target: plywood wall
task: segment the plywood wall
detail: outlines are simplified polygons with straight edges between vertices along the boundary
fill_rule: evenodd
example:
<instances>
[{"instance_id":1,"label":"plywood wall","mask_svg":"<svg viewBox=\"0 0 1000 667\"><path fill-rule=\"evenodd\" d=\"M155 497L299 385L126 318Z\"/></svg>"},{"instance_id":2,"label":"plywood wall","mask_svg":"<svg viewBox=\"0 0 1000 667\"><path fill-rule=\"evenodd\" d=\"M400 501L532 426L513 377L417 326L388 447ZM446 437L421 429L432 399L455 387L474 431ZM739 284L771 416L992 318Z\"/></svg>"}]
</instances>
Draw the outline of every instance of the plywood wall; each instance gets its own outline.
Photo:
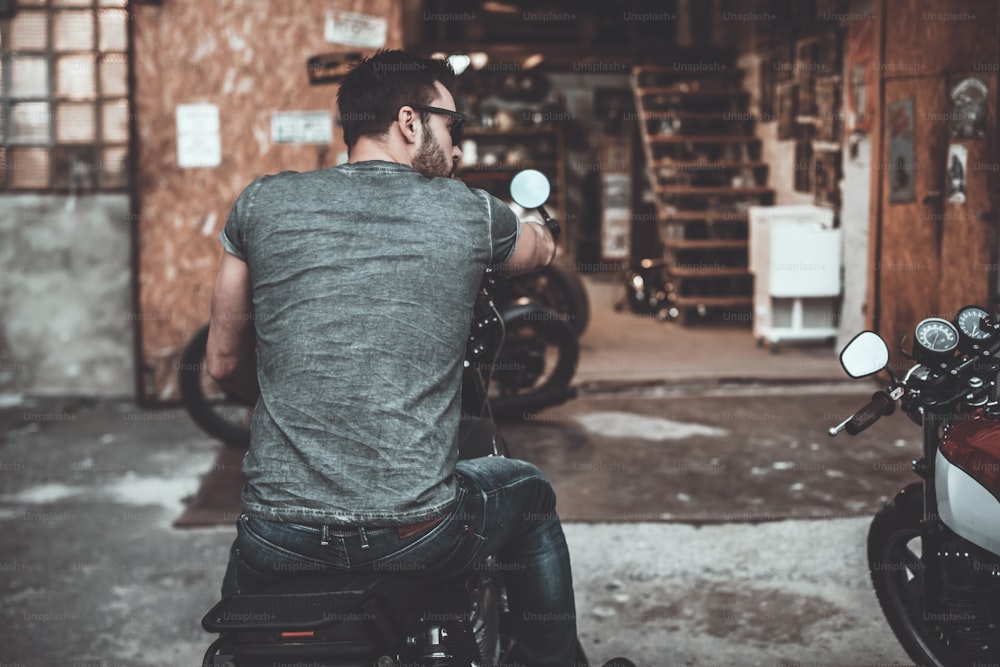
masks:
<instances>
[{"instance_id":1,"label":"plywood wall","mask_svg":"<svg viewBox=\"0 0 1000 667\"><path fill-rule=\"evenodd\" d=\"M328 10L345 10L388 19L386 48L399 48L402 43L400 5L394 0L212 0L167 0L159 6L136 4L132 8L135 71L133 112L138 143L137 211L139 331L143 399L149 402L175 399L178 358L189 336L208 319L212 283L221 252L217 239L233 200L248 183L259 175L290 169L301 171L317 168L321 160L315 144L271 144L271 112L329 110L335 116L336 85L309 86L306 59L317 54L344 52L373 53L373 49L327 42L324 38L324 23ZM220 122L221 162L217 167L181 168L177 166L176 106L197 103L218 105ZM339 129L334 129L334 142L327 147L323 166L332 166L344 146Z\"/></svg>"}]
</instances>

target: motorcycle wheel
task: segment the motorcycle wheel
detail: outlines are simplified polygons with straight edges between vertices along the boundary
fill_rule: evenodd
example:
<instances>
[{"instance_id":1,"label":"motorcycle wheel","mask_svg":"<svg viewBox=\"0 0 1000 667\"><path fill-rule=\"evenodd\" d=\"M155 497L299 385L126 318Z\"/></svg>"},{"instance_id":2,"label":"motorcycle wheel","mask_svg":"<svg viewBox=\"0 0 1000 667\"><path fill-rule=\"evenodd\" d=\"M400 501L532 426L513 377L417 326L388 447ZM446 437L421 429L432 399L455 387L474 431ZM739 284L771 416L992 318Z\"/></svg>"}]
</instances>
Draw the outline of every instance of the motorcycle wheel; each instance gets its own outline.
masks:
<instances>
[{"instance_id":1,"label":"motorcycle wheel","mask_svg":"<svg viewBox=\"0 0 1000 667\"><path fill-rule=\"evenodd\" d=\"M205 372L205 362L209 325L206 324L193 335L184 349L179 368L179 384L183 405L194 422L208 434L222 441L225 445L242 449L248 448L250 439L249 419L252 407L248 402L221 389Z\"/></svg>"},{"instance_id":2,"label":"motorcycle wheel","mask_svg":"<svg viewBox=\"0 0 1000 667\"><path fill-rule=\"evenodd\" d=\"M589 325L590 315L589 303L585 287L578 273L569 267L554 262L537 272L509 278L510 288L517 297L526 297L558 313L565 315L569 324L579 337Z\"/></svg>"},{"instance_id":3,"label":"motorcycle wheel","mask_svg":"<svg viewBox=\"0 0 1000 667\"><path fill-rule=\"evenodd\" d=\"M568 386L575 372L579 356L579 341L571 326L556 313L548 309L533 307L515 307L514 311L504 314L505 338L492 375L488 394L492 412L495 417L506 417L519 412L528 414L552 404L551 396L569 391Z\"/></svg>"},{"instance_id":4,"label":"motorcycle wheel","mask_svg":"<svg viewBox=\"0 0 1000 667\"><path fill-rule=\"evenodd\" d=\"M911 659L918 665L926 667L949 667L968 664L969 660L963 653L952 648L940 625L925 620L924 569L921 547L921 524L923 517L923 482L916 482L904 488L873 519L868 535L868 555L871 578L879 603L892 630Z\"/></svg>"}]
</instances>

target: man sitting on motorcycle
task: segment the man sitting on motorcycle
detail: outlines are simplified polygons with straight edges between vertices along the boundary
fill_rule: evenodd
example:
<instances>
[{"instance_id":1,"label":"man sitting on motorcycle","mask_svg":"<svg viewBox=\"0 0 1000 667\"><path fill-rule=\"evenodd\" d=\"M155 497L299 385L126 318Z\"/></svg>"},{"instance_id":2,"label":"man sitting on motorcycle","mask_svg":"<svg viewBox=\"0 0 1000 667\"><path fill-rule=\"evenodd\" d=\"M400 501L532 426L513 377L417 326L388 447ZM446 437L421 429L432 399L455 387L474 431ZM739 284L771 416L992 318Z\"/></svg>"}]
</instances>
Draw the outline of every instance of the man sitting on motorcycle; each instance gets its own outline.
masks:
<instances>
[{"instance_id":1,"label":"man sitting on motorcycle","mask_svg":"<svg viewBox=\"0 0 1000 667\"><path fill-rule=\"evenodd\" d=\"M573 665L576 628L570 561L551 486L537 466L500 457L456 461L463 361L476 296L487 264L512 272L528 271L551 262L556 246L544 225L522 223L504 202L454 179L464 116L457 112L451 88L455 76L446 62L385 50L358 63L341 84L337 102L349 155L348 164L310 172L286 172L257 179L238 196L220 238L225 249L214 288L207 362L210 374L228 389L256 399L237 536L223 584L223 594L252 592L288 574L354 571L389 571L449 574L471 569L495 552L504 564L520 665Z\"/></svg>"}]
</instances>

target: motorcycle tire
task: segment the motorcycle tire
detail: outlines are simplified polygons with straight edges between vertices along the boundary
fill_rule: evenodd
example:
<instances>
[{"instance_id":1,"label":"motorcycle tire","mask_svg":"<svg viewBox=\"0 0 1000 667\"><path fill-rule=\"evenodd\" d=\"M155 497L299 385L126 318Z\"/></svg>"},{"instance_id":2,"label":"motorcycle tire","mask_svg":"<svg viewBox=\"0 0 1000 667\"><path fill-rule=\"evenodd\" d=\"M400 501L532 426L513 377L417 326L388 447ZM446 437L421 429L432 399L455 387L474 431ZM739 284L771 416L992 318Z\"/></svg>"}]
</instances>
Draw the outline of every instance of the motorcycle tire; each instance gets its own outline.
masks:
<instances>
[{"instance_id":1,"label":"motorcycle tire","mask_svg":"<svg viewBox=\"0 0 1000 667\"><path fill-rule=\"evenodd\" d=\"M553 404L562 402L572 396L569 384L575 372L579 356L579 341L571 326L554 311L530 303L514 306L501 313L505 328L505 339L490 383L489 400L493 416L497 418L509 417L518 413L531 413Z\"/></svg>"},{"instance_id":2,"label":"motorcycle tire","mask_svg":"<svg viewBox=\"0 0 1000 667\"><path fill-rule=\"evenodd\" d=\"M924 588L923 583L924 569L920 551L914 552L912 545L919 544L923 517L923 482L916 482L904 488L876 514L870 526L868 536L868 555L871 578L879 603L890 626L901 645L915 664L925 667L951 667L969 664L968 658L961 652L951 648L938 627L925 620Z\"/></svg>"},{"instance_id":3,"label":"motorcycle tire","mask_svg":"<svg viewBox=\"0 0 1000 667\"><path fill-rule=\"evenodd\" d=\"M183 404L190 417L202 430L233 448L248 449L250 440L249 413L253 407L244 400L221 390L210 390L206 388L213 385L204 370L209 327L207 323L193 335L183 351L179 368L179 386Z\"/></svg>"},{"instance_id":4,"label":"motorcycle tire","mask_svg":"<svg viewBox=\"0 0 1000 667\"><path fill-rule=\"evenodd\" d=\"M517 296L525 296L558 313L564 314L569 324L578 336L582 334L589 324L590 316L589 302L584 284L578 273L570 267L554 262L537 272L510 278L511 288Z\"/></svg>"}]
</instances>

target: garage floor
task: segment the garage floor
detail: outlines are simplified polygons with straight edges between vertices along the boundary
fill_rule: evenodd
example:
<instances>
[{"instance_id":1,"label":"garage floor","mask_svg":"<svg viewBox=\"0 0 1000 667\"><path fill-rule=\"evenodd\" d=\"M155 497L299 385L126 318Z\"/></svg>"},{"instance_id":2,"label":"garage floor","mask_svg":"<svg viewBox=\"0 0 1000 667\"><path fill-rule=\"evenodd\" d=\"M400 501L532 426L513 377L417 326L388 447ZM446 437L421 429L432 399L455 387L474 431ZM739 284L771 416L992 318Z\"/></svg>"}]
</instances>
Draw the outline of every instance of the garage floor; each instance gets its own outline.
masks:
<instances>
[{"instance_id":1,"label":"garage floor","mask_svg":"<svg viewBox=\"0 0 1000 667\"><path fill-rule=\"evenodd\" d=\"M874 383L843 380L830 347L784 348L776 354L757 348L746 329L687 329L634 317L626 329L614 325L610 304L619 294L598 286L591 291L595 322L582 341L584 351L577 377L580 398L502 428L515 453L540 465L556 485L573 561L580 634L593 663L624 654L640 665L820 665L834 667L907 663L880 613L869 583L863 548L870 514L912 475L907 471L920 430L896 414L858 438L827 438L824 429L867 400ZM196 665L210 638L199 627L200 616L215 602L233 529L229 526L179 530L171 526L216 460L218 445L200 433L179 409L143 410L130 403L5 396L0 404L0 524L6 536L0 546L0 662L28 665Z\"/></svg>"}]
</instances>

